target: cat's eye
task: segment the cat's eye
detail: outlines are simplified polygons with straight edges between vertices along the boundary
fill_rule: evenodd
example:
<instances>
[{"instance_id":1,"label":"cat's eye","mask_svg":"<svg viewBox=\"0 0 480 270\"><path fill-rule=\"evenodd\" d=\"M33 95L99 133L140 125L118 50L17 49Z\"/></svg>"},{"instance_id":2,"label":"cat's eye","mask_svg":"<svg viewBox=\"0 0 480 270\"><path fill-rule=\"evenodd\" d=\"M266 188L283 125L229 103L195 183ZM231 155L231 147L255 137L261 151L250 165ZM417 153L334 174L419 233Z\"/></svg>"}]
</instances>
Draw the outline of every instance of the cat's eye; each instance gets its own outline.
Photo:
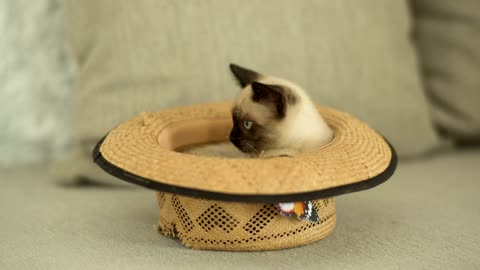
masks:
<instances>
[{"instance_id":1,"label":"cat's eye","mask_svg":"<svg viewBox=\"0 0 480 270\"><path fill-rule=\"evenodd\" d=\"M243 124L246 129L250 129L252 127L253 123L252 121L243 121Z\"/></svg>"}]
</instances>

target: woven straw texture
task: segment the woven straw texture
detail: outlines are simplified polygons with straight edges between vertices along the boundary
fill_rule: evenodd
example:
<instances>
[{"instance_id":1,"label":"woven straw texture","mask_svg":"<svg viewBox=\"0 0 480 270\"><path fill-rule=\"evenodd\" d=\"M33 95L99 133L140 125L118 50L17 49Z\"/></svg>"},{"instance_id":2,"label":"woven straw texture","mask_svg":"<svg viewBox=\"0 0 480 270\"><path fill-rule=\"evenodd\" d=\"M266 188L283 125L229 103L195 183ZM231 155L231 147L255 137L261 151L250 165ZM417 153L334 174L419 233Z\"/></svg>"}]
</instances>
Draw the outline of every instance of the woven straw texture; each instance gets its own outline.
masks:
<instances>
[{"instance_id":1,"label":"woven straw texture","mask_svg":"<svg viewBox=\"0 0 480 270\"><path fill-rule=\"evenodd\" d=\"M324 238L334 230L336 222L335 207L335 200L331 198L313 201L321 220L315 223L294 218L283 217L273 204L227 202L212 200L199 199L167 193L158 192L157 196L160 209L159 230L163 235L178 238L185 246L195 249L226 250L235 251L272 250L301 246Z\"/></svg>"},{"instance_id":2,"label":"woven straw texture","mask_svg":"<svg viewBox=\"0 0 480 270\"><path fill-rule=\"evenodd\" d=\"M145 113L141 116L122 124L110 132L101 145L100 152L107 161L120 168L133 174L161 183L187 188L230 194L248 195L253 194L287 194L316 191L358 182L372 178L385 171L388 166L392 156L389 146L381 136L362 122L349 114L325 107L319 107L320 112L335 132L335 138L327 147L307 153L300 154L294 157L283 157L263 159L242 159L198 156L180 153L159 145L158 138L163 133L168 132L169 128L179 123L193 123L206 120L231 120L230 103L215 103L179 108L153 113ZM182 136L174 136L171 140L180 137L188 137L189 133ZM221 135L227 140L228 133ZM193 133L190 137L196 137Z\"/></svg>"}]
</instances>

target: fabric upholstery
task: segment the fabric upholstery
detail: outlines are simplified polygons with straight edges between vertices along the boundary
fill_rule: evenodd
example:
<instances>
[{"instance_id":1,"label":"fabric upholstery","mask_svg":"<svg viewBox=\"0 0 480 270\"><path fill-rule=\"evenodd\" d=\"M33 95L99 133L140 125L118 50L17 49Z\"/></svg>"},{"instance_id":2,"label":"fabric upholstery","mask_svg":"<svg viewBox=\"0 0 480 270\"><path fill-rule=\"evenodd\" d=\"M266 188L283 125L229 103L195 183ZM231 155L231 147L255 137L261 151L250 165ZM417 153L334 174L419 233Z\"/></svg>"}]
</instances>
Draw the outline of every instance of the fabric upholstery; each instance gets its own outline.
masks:
<instances>
[{"instance_id":1,"label":"fabric upholstery","mask_svg":"<svg viewBox=\"0 0 480 270\"><path fill-rule=\"evenodd\" d=\"M415 35L419 51L419 57L422 63L422 69L425 79L425 85L428 96L432 104L432 115L436 124L445 135L457 141L475 141L480 142L480 1L472 0L451 1L447 0L414 0L412 4L415 16Z\"/></svg>"}]
</instances>

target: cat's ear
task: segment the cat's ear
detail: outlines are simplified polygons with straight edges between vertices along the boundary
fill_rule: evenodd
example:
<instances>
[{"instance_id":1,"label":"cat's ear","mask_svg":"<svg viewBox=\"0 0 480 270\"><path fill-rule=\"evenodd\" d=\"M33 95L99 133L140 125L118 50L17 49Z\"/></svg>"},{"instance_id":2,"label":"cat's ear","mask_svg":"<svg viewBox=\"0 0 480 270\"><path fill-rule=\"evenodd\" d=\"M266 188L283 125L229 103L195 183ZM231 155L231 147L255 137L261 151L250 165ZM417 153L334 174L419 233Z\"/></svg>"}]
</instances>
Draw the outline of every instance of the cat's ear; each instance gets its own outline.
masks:
<instances>
[{"instance_id":1,"label":"cat's ear","mask_svg":"<svg viewBox=\"0 0 480 270\"><path fill-rule=\"evenodd\" d=\"M233 63L229 65L231 71L238 81L242 88L243 88L250 84L256 80L258 80L260 76L260 74L256 72L237 65Z\"/></svg>"},{"instance_id":2,"label":"cat's ear","mask_svg":"<svg viewBox=\"0 0 480 270\"><path fill-rule=\"evenodd\" d=\"M253 82L252 85L253 94L252 98L254 102L257 102L263 104L271 109L278 118L282 118L286 116L287 108L288 104L294 104L296 99L292 93L290 89L281 86L275 85L269 85L257 82Z\"/></svg>"}]
</instances>

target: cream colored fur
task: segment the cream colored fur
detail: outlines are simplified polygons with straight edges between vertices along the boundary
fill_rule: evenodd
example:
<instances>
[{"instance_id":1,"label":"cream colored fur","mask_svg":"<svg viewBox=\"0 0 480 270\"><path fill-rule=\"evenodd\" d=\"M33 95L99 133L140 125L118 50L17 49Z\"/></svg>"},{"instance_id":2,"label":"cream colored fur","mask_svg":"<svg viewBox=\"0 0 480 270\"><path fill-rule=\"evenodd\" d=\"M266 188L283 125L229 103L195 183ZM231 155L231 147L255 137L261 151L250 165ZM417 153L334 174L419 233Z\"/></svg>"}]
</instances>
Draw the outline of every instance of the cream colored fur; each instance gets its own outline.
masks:
<instances>
[{"instance_id":1,"label":"cream colored fur","mask_svg":"<svg viewBox=\"0 0 480 270\"><path fill-rule=\"evenodd\" d=\"M251 98L253 89L249 85L239 92L235 101L235 106L239 107L243 112L247 112L251 118L261 125L268 124L268 121L278 121L273 125L268 126L276 129L277 138L271 138L275 147L271 149L264 150L261 156L266 157L285 155L293 155L302 152L307 152L317 149L330 142L333 136L333 132L319 113L314 104L304 90L298 85L287 80L271 76L262 76L258 81L260 83L285 86L291 90L296 97L297 103L288 106L286 118L281 120L272 120L272 114L265 106L255 102Z\"/></svg>"}]
</instances>

